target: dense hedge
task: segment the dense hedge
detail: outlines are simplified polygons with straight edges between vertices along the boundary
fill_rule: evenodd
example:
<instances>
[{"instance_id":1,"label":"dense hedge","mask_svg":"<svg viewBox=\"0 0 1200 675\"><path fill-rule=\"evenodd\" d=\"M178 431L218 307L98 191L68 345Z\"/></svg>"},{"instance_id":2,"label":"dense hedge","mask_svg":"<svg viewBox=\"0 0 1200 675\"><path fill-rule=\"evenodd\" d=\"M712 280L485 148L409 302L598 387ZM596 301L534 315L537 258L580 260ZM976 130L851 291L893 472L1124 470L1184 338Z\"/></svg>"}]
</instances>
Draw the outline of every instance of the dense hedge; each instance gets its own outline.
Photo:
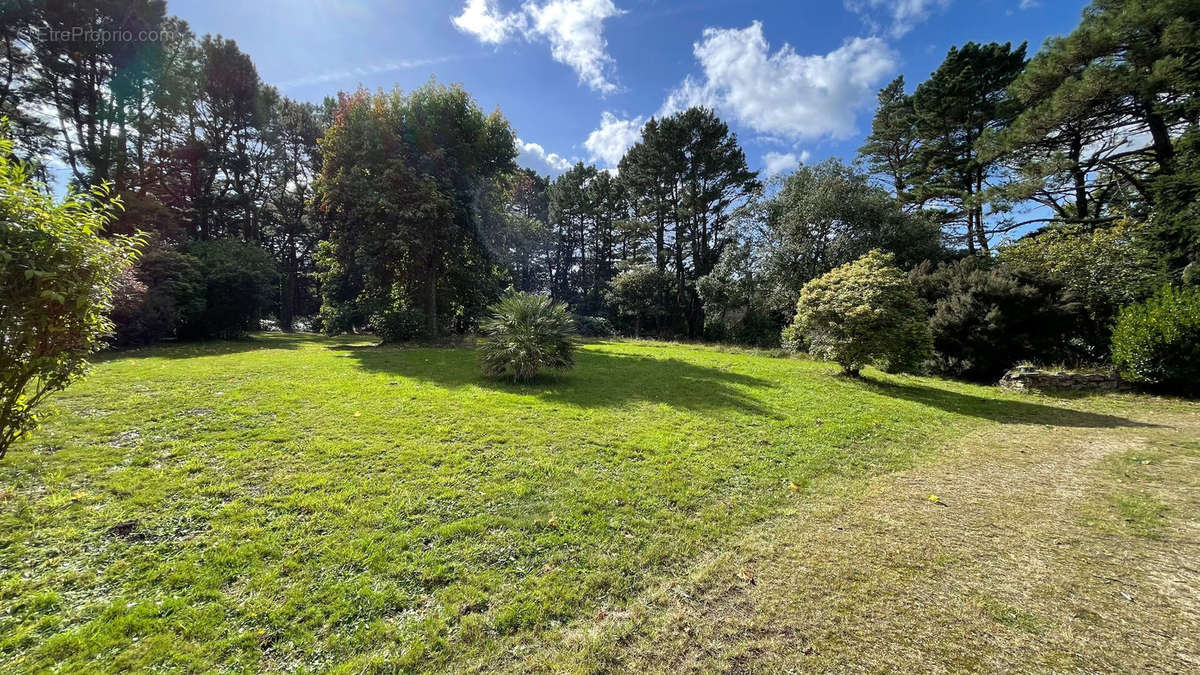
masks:
<instances>
[{"instance_id":1,"label":"dense hedge","mask_svg":"<svg viewBox=\"0 0 1200 675\"><path fill-rule=\"evenodd\" d=\"M1112 354L1114 363L1121 374L1132 381L1180 393L1200 393L1200 288L1193 287L1185 288L1167 286L1145 302L1128 306L1120 313L1113 334Z\"/></svg>"}]
</instances>

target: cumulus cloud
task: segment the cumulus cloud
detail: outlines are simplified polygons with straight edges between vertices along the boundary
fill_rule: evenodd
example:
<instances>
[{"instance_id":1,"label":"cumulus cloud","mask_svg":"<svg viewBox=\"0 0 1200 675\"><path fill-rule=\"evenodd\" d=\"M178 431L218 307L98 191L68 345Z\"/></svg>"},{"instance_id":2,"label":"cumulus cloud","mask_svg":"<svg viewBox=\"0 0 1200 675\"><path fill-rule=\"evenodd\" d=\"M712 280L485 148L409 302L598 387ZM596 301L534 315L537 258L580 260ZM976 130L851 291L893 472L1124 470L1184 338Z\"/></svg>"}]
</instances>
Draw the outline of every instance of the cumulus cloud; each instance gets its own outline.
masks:
<instances>
[{"instance_id":1,"label":"cumulus cloud","mask_svg":"<svg viewBox=\"0 0 1200 675\"><path fill-rule=\"evenodd\" d=\"M882 24L887 23L887 32L894 38L902 37L930 16L933 12L945 9L952 0L845 0L845 8L861 15L867 23L876 31L884 29ZM1032 0L1021 0L1023 4Z\"/></svg>"},{"instance_id":2,"label":"cumulus cloud","mask_svg":"<svg viewBox=\"0 0 1200 675\"><path fill-rule=\"evenodd\" d=\"M696 81L691 76L687 76L679 87L670 92L657 113L660 118L695 106L716 109L720 102L715 88Z\"/></svg>"},{"instance_id":3,"label":"cumulus cloud","mask_svg":"<svg viewBox=\"0 0 1200 675\"><path fill-rule=\"evenodd\" d=\"M772 176L791 171L795 169L801 164L807 162L811 154L807 151L802 151L799 155L791 153L768 152L764 157L764 173L768 176Z\"/></svg>"},{"instance_id":4,"label":"cumulus cloud","mask_svg":"<svg viewBox=\"0 0 1200 675\"><path fill-rule=\"evenodd\" d=\"M1026 10L1035 8L1041 5L1040 4L1039 0L1020 0L1019 5L1019 10Z\"/></svg>"},{"instance_id":5,"label":"cumulus cloud","mask_svg":"<svg viewBox=\"0 0 1200 675\"><path fill-rule=\"evenodd\" d=\"M560 172L569 169L572 165L571 161L555 153L547 152L543 146L537 143L524 141L518 138L516 143L519 154L518 160L524 165L543 165L553 171Z\"/></svg>"},{"instance_id":6,"label":"cumulus cloud","mask_svg":"<svg viewBox=\"0 0 1200 675\"><path fill-rule=\"evenodd\" d=\"M645 119L641 116L631 119L622 119L610 112L606 111L602 114L600 126L591 132L583 145L588 151L592 160L610 168L616 167L628 148L639 140Z\"/></svg>"},{"instance_id":7,"label":"cumulus cloud","mask_svg":"<svg viewBox=\"0 0 1200 675\"><path fill-rule=\"evenodd\" d=\"M607 51L607 43L603 33L605 20L624 13L610 0L550 0L540 3L530 0L517 11L506 13L500 11L493 0L467 0L461 14L451 19L459 30L472 35L485 44L501 44L518 35L529 41L544 40L550 44L552 58L572 68L577 73L580 82L601 93L613 93L619 87L608 77L615 63Z\"/></svg>"},{"instance_id":8,"label":"cumulus cloud","mask_svg":"<svg viewBox=\"0 0 1200 675\"><path fill-rule=\"evenodd\" d=\"M467 0L461 14L452 18L452 22L459 30L473 35L482 42L488 44L501 44L513 34L523 31L524 15L517 13L504 15L497 9L493 0Z\"/></svg>"},{"instance_id":9,"label":"cumulus cloud","mask_svg":"<svg viewBox=\"0 0 1200 675\"><path fill-rule=\"evenodd\" d=\"M791 140L824 136L844 138L856 132L856 111L871 99L879 85L897 69L897 55L881 38L852 38L834 51L821 55L800 55L787 43L772 54L764 37L761 22L756 21L744 29L705 29L700 41L694 44L694 54L704 70L703 82L688 78L668 96L659 114L669 114L693 105L706 105L733 117L757 132Z\"/></svg>"}]
</instances>

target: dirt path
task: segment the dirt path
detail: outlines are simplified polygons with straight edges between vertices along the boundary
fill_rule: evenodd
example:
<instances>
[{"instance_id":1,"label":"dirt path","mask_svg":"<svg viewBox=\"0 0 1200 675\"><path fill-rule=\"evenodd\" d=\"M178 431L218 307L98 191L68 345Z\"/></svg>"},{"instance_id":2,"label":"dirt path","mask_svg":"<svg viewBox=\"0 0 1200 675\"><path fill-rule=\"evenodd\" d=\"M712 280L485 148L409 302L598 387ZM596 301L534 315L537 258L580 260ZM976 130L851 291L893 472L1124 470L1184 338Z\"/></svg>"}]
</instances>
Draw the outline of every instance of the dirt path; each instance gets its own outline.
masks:
<instances>
[{"instance_id":1,"label":"dirt path","mask_svg":"<svg viewBox=\"0 0 1200 675\"><path fill-rule=\"evenodd\" d=\"M606 614L564 633L554 653L531 656L524 666L592 670L772 672L917 670L922 672L1003 671L1200 672L1200 407L1178 406L1169 411L1121 411L1149 426L1109 429L1015 425L994 426L957 443L948 462L878 478L848 491L798 502L796 512L765 524L726 551L697 567L688 577L671 580L629 611Z\"/></svg>"}]
</instances>

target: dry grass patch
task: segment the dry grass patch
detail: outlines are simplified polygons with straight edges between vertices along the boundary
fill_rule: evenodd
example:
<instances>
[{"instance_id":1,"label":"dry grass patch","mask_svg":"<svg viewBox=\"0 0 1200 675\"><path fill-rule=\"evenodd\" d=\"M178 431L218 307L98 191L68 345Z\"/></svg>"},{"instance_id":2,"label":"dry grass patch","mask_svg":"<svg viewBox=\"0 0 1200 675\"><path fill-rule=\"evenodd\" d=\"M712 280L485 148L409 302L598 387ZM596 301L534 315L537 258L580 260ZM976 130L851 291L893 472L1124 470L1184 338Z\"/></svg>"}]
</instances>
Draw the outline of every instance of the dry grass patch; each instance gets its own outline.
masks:
<instances>
[{"instance_id":1,"label":"dry grass patch","mask_svg":"<svg viewBox=\"0 0 1200 675\"><path fill-rule=\"evenodd\" d=\"M551 653L532 656L522 666L600 670L771 672L830 670L955 672L1012 670L1197 671L1200 663L1200 447L1200 406L1146 402L1126 412L1131 418L1152 426L1097 430L1036 425L989 427L953 444L950 461L837 488L756 529L736 545L659 588L626 615L574 626Z\"/></svg>"}]
</instances>

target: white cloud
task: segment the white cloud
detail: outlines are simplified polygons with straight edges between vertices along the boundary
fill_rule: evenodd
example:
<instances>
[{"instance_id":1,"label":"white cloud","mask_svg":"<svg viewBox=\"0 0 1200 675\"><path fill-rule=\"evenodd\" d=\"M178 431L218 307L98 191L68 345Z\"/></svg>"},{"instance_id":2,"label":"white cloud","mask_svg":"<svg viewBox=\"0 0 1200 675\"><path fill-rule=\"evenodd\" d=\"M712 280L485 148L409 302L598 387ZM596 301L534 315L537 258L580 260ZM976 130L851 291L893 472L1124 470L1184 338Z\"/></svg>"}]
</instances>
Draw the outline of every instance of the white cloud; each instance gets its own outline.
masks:
<instances>
[{"instance_id":1,"label":"white cloud","mask_svg":"<svg viewBox=\"0 0 1200 675\"><path fill-rule=\"evenodd\" d=\"M351 81L355 79L378 74L416 68L457 60L461 57L449 56L432 58L403 60L383 62L312 74L278 83L278 87L285 89L293 87L343 81Z\"/></svg>"},{"instance_id":2,"label":"white cloud","mask_svg":"<svg viewBox=\"0 0 1200 675\"><path fill-rule=\"evenodd\" d=\"M1020 0L1019 5L1019 10L1025 10L1032 9L1041 5L1039 0Z\"/></svg>"},{"instance_id":3,"label":"white cloud","mask_svg":"<svg viewBox=\"0 0 1200 675\"><path fill-rule=\"evenodd\" d=\"M707 105L735 118L757 132L792 140L825 136L844 138L856 133L856 110L871 100L878 86L897 69L897 54L878 37L849 39L838 49L823 55L799 55L788 43L772 54L763 35L761 22L756 21L744 29L705 29L700 42L694 43L694 54L704 70L704 82L687 79L666 100L660 114L668 114L695 104Z\"/></svg>"},{"instance_id":4,"label":"white cloud","mask_svg":"<svg viewBox=\"0 0 1200 675\"><path fill-rule=\"evenodd\" d=\"M532 30L548 39L554 59L571 67L578 73L580 81L597 91L604 93L616 92L617 86L607 79L605 72L611 68L613 62L607 51L607 43L603 36L603 20L622 14L610 0L552 0L541 7L528 3L523 7L532 20Z\"/></svg>"},{"instance_id":5,"label":"white cloud","mask_svg":"<svg viewBox=\"0 0 1200 675\"><path fill-rule=\"evenodd\" d=\"M608 168L616 167L628 148L639 140L645 119L641 116L631 119L621 119L612 113L607 111L602 114L600 127L592 131L584 142L584 146L590 154L590 158Z\"/></svg>"},{"instance_id":6,"label":"white cloud","mask_svg":"<svg viewBox=\"0 0 1200 675\"><path fill-rule=\"evenodd\" d=\"M518 138L516 143L521 163L527 166L531 164L541 164L557 172L565 171L573 165L571 161L555 153L547 152L544 147L537 143L524 141Z\"/></svg>"},{"instance_id":7,"label":"white cloud","mask_svg":"<svg viewBox=\"0 0 1200 675\"><path fill-rule=\"evenodd\" d=\"M657 117L664 117L697 106L713 109L717 108L720 102L715 89L702 83L697 83L691 76L687 76L681 84L669 94L657 113Z\"/></svg>"},{"instance_id":8,"label":"white cloud","mask_svg":"<svg viewBox=\"0 0 1200 675\"><path fill-rule=\"evenodd\" d=\"M847 10L860 14L871 28L877 31L881 29L880 22L875 18L880 14L884 15L889 23L888 32L894 38L902 37L926 19L935 11L946 9L952 0L845 0L845 6ZM1021 0L1023 4L1032 0Z\"/></svg>"},{"instance_id":9,"label":"white cloud","mask_svg":"<svg viewBox=\"0 0 1200 675\"><path fill-rule=\"evenodd\" d=\"M614 93L618 88L608 75L615 65L607 50L607 42L604 37L604 21L624 13L610 0L549 0L540 4L531 0L523 4L520 10L503 14L492 0L467 0L461 14L451 20L460 31L471 34L486 44L500 44L519 34L528 41L545 40L550 44L552 58L576 71L580 82L601 93Z\"/></svg>"},{"instance_id":10,"label":"white cloud","mask_svg":"<svg viewBox=\"0 0 1200 675\"><path fill-rule=\"evenodd\" d=\"M452 19L453 24L461 31L475 35L480 41L489 44L499 44L507 40L510 35L523 30L524 14L514 13L505 15L499 12L493 0L467 0L462 13Z\"/></svg>"},{"instance_id":11,"label":"white cloud","mask_svg":"<svg viewBox=\"0 0 1200 675\"><path fill-rule=\"evenodd\" d=\"M807 151L802 151L799 155L791 153L768 152L764 157L764 173L768 176L772 176L791 171L795 169L801 164L807 162L811 154Z\"/></svg>"}]
</instances>

